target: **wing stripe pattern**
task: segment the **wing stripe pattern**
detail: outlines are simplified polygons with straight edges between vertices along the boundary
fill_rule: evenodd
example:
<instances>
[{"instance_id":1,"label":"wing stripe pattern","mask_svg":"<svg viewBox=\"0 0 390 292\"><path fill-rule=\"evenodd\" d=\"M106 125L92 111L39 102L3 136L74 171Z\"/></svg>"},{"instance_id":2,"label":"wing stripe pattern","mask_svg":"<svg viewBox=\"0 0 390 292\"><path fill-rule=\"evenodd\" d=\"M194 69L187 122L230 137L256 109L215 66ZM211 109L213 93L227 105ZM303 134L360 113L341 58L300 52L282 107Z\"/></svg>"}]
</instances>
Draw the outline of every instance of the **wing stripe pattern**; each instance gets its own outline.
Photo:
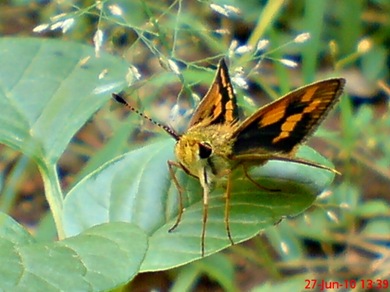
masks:
<instances>
[{"instance_id":1,"label":"wing stripe pattern","mask_svg":"<svg viewBox=\"0 0 390 292\"><path fill-rule=\"evenodd\" d=\"M222 124L227 123L232 124L238 120L238 109L236 99L230 79L227 66L223 58L221 59L214 81L210 89L200 103L197 108L189 124L189 128L196 125L201 124L205 126L216 124Z\"/></svg>"},{"instance_id":2,"label":"wing stripe pattern","mask_svg":"<svg viewBox=\"0 0 390 292\"><path fill-rule=\"evenodd\" d=\"M270 152L276 152L288 154L298 145L304 142L307 137L314 131L327 114L332 107L338 100L345 82L344 79L330 79L307 86L294 91L270 104L260 109L241 124L234 134L235 142L233 148L236 155L255 152L260 153L265 151Z\"/></svg>"}]
</instances>

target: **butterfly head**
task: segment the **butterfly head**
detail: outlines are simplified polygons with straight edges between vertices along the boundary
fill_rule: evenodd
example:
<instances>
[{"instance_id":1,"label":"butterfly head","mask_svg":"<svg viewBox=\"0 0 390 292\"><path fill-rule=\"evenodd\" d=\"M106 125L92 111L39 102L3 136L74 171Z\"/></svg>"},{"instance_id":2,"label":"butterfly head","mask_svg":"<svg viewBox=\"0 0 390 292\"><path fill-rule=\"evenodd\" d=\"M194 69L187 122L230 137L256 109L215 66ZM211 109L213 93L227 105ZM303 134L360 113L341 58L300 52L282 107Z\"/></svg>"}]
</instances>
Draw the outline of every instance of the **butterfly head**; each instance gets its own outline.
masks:
<instances>
[{"instance_id":1,"label":"butterfly head","mask_svg":"<svg viewBox=\"0 0 390 292\"><path fill-rule=\"evenodd\" d=\"M179 162L190 174L194 176L199 177L199 171L204 168L207 164L209 159L213 156L213 148L211 143L190 135L183 135L177 142L175 148L175 153L177 158Z\"/></svg>"},{"instance_id":2,"label":"butterfly head","mask_svg":"<svg viewBox=\"0 0 390 292\"><path fill-rule=\"evenodd\" d=\"M224 126L221 125L217 126L213 126L197 128L196 127L191 129L181 136L178 140L175 147L175 153L178 161L183 168L190 174L201 179L203 175L204 182L210 185L212 185L214 178L223 176L229 168L231 170L231 162L228 157L230 156L232 147L231 142L231 125L226 125Z\"/></svg>"}]
</instances>

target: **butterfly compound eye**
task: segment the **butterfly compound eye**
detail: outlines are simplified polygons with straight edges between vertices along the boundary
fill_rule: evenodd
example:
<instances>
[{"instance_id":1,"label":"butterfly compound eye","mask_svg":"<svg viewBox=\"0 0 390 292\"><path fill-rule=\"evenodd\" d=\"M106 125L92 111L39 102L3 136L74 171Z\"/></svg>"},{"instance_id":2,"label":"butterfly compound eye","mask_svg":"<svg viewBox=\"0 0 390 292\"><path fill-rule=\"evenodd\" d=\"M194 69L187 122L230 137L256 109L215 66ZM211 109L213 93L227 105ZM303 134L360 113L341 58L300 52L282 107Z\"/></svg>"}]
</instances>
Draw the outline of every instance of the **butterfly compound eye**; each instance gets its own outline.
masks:
<instances>
[{"instance_id":1,"label":"butterfly compound eye","mask_svg":"<svg viewBox=\"0 0 390 292\"><path fill-rule=\"evenodd\" d=\"M206 143L199 143L199 156L201 159L205 159L211 156L212 152L212 148L210 144Z\"/></svg>"}]
</instances>

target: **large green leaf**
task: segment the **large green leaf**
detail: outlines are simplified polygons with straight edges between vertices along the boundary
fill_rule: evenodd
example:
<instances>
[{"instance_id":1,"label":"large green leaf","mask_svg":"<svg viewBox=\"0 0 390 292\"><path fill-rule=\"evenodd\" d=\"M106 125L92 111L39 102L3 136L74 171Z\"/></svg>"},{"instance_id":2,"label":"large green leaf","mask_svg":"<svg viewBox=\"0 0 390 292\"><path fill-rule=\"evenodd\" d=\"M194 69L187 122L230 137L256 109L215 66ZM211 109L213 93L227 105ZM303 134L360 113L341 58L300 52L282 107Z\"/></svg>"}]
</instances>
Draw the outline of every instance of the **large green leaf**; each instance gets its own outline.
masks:
<instances>
[{"instance_id":1,"label":"large green leaf","mask_svg":"<svg viewBox=\"0 0 390 292\"><path fill-rule=\"evenodd\" d=\"M67 146L71 138L99 107L109 99L112 91L118 90L126 84L124 79L127 69L126 63L119 58L103 53L96 59L93 47L59 40L26 38L0 38L0 142L33 157L38 164L45 186L45 194L50 206L59 236L64 235L61 220L62 208L62 193L56 168L56 162ZM4 215L0 221L0 290L15 291L36 290L50 290L85 291L110 289L127 282L137 273L146 248L145 234L136 226L123 223L106 224L89 230L85 230L75 237L53 243L42 244L37 242L24 230L12 220Z\"/></svg>"},{"instance_id":2,"label":"large green leaf","mask_svg":"<svg viewBox=\"0 0 390 292\"><path fill-rule=\"evenodd\" d=\"M0 38L0 142L10 146L40 160L55 162L63 152L71 138L99 107L109 99L110 93L125 86L126 64L119 58L103 53L96 59L93 47L65 41L49 39L19 38Z\"/></svg>"},{"instance_id":3,"label":"large green leaf","mask_svg":"<svg viewBox=\"0 0 390 292\"><path fill-rule=\"evenodd\" d=\"M200 241L202 210L201 196L202 192L198 181L178 169L177 176L185 191L186 208L181 223L172 233L167 230L175 223L177 211L177 191L169 176L166 160L173 159L173 141L162 141L128 153L106 164L83 180L70 191L64 202L64 223L65 233L69 236L75 235L87 228L104 222L123 221L131 222L141 227L149 236L149 246L141 271L150 271L166 269L185 264L201 257L200 248ZM262 167L254 168L250 175L263 185L281 190L277 192L266 192L258 188L245 177L239 175L233 182L230 223L233 238L236 244L257 235L262 229L272 225L283 217L299 214L312 204L316 197L333 179L333 173L299 164L273 161ZM214 189L211 195L206 235L206 254L211 254L230 245L224 226L224 187ZM325 159L309 148L303 147L303 157L326 164Z\"/></svg>"},{"instance_id":4,"label":"large green leaf","mask_svg":"<svg viewBox=\"0 0 390 292\"><path fill-rule=\"evenodd\" d=\"M105 224L93 227L76 236L61 241L50 243L38 243L17 223L5 214L0 213L0 256L1 260L0 271L0 291L100 291L110 289L128 282L137 274L147 247L147 238L144 232L133 224L121 222Z\"/></svg>"}]
</instances>

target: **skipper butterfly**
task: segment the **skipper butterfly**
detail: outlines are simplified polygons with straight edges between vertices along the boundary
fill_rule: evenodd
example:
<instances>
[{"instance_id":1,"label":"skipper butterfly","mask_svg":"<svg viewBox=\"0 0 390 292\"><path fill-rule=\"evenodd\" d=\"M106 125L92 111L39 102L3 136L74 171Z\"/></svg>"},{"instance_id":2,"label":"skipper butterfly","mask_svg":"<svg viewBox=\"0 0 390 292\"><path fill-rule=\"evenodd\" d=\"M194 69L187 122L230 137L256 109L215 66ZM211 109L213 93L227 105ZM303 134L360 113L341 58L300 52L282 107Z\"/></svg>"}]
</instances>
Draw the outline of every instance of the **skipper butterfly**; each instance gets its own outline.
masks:
<instances>
[{"instance_id":1,"label":"skipper butterfly","mask_svg":"<svg viewBox=\"0 0 390 292\"><path fill-rule=\"evenodd\" d=\"M116 101L123 104L143 117L162 128L176 140L175 153L177 161L168 161L170 174L179 192L179 212L175 223L169 231L173 231L180 223L183 212L183 191L175 175L174 167L180 168L190 175L198 179L203 189L203 211L201 241L201 255L205 254L205 240L208 211L209 195L214 183L225 176L227 180L225 195L225 225L228 238L234 244L230 231L229 218L229 206L232 182L231 176L233 171L241 166L245 175L253 184L262 189L266 189L251 178L248 173L248 167L256 165L262 165L271 160L289 161L327 170L337 173L335 169L309 161L294 157L297 147L303 143L316 129L337 101L342 93L345 82L342 78L328 79L310 84L293 91L259 109L245 120L240 121L236 98L225 62L223 58L219 63L215 78L209 90L195 110L186 132L182 134L178 134L168 126L158 123L146 116L130 105L119 94L112 94Z\"/></svg>"}]
</instances>

